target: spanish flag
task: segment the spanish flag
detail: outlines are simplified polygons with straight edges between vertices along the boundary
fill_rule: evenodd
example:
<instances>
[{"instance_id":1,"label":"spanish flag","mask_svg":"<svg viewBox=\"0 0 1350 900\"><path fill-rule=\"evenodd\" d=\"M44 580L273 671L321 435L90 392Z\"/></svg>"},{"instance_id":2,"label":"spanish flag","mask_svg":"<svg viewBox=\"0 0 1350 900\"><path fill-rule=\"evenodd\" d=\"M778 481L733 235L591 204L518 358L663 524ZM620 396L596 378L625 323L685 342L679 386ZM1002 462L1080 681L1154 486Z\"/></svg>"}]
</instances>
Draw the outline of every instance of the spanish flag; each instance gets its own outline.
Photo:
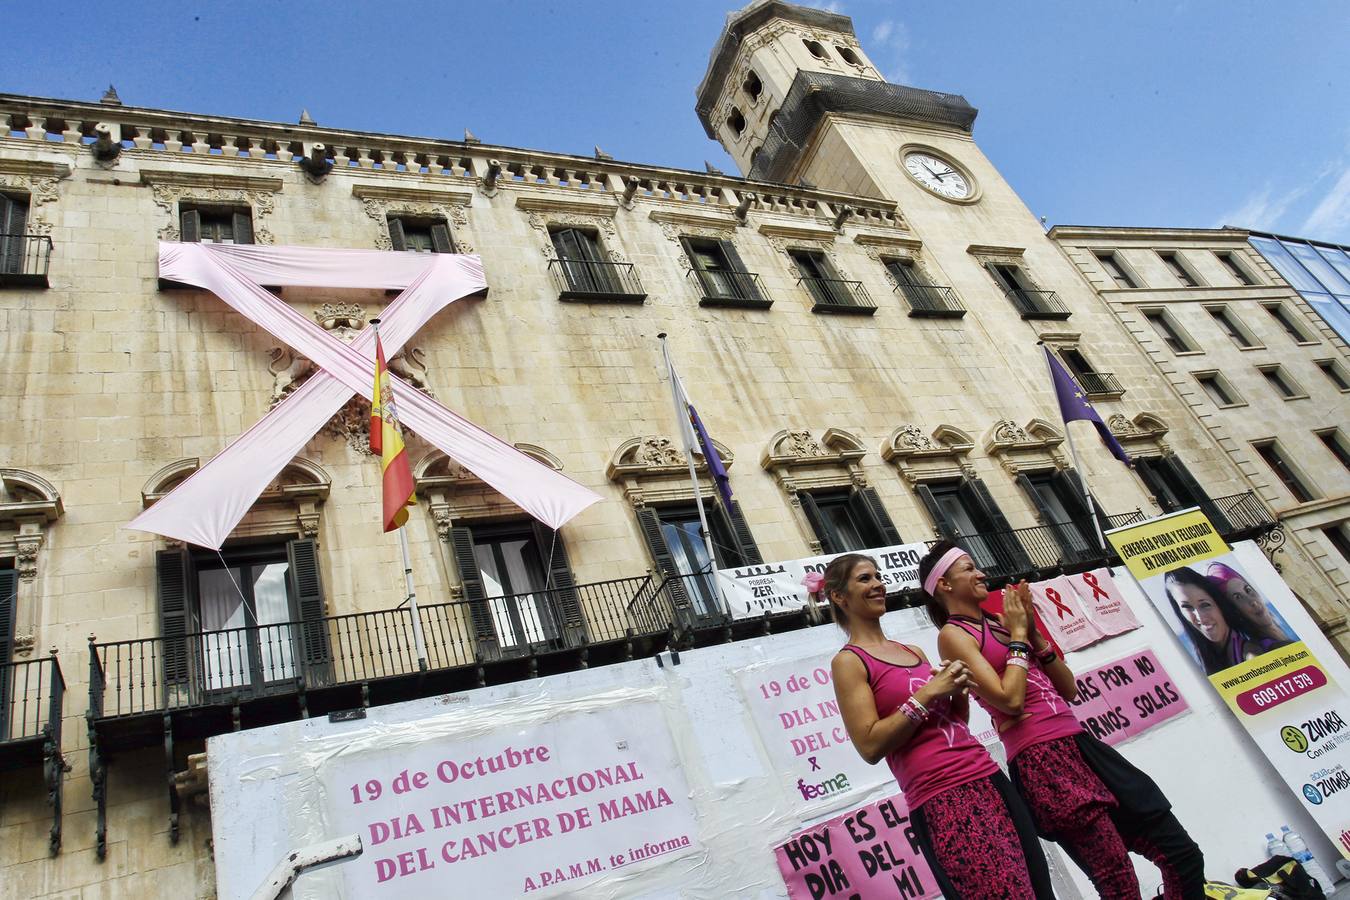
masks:
<instances>
[{"instance_id":1,"label":"spanish flag","mask_svg":"<svg viewBox=\"0 0 1350 900\"><path fill-rule=\"evenodd\" d=\"M414 504L414 483L391 388L391 383L381 343L377 333L376 343L375 378L371 402L370 441L371 451L381 457L382 475L384 532L390 532L404 525L408 517L407 506Z\"/></svg>"}]
</instances>

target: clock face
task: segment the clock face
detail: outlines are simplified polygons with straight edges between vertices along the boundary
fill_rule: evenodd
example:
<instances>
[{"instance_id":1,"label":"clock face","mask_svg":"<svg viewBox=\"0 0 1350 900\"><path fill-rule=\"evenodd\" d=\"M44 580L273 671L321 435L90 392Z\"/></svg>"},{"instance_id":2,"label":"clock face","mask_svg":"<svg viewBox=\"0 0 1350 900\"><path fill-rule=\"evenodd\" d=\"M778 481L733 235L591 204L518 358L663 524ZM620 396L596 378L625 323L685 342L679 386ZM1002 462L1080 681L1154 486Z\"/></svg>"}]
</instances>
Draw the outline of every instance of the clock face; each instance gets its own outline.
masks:
<instances>
[{"instance_id":1,"label":"clock face","mask_svg":"<svg viewBox=\"0 0 1350 900\"><path fill-rule=\"evenodd\" d=\"M964 200L972 196L972 188L965 176L949 163L936 156L920 152L907 153L904 159L904 167L911 176L924 187L942 197L955 200Z\"/></svg>"}]
</instances>

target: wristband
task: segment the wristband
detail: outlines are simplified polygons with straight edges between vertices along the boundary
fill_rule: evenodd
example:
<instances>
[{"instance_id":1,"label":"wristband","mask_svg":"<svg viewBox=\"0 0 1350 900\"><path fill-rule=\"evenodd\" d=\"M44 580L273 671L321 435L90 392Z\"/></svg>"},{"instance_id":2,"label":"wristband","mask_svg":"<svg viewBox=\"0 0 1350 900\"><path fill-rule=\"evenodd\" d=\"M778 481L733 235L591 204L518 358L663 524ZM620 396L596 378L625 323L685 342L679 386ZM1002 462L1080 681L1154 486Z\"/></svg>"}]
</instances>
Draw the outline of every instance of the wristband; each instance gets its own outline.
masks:
<instances>
[{"instance_id":1,"label":"wristband","mask_svg":"<svg viewBox=\"0 0 1350 900\"><path fill-rule=\"evenodd\" d=\"M911 697L900 706L900 711L906 715L916 726L923 724L929 716L929 712L925 706L920 702Z\"/></svg>"},{"instance_id":2,"label":"wristband","mask_svg":"<svg viewBox=\"0 0 1350 900\"><path fill-rule=\"evenodd\" d=\"M1008 645L1010 651L1020 651L1029 655L1031 651L1031 647L1030 644L1024 641L1010 641Z\"/></svg>"},{"instance_id":3,"label":"wristband","mask_svg":"<svg viewBox=\"0 0 1350 900\"><path fill-rule=\"evenodd\" d=\"M1039 655L1037 659L1043 666L1047 666L1053 663L1060 658L1058 654L1052 646L1046 652Z\"/></svg>"},{"instance_id":4,"label":"wristband","mask_svg":"<svg viewBox=\"0 0 1350 900\"><path fill-rule=\"evenodd\" d=\"M1019 656L1010 656L1007 661L1006 665L1019 667L1029 672L1029 662L1027 658Z\"/></svg>"}]
</instances>

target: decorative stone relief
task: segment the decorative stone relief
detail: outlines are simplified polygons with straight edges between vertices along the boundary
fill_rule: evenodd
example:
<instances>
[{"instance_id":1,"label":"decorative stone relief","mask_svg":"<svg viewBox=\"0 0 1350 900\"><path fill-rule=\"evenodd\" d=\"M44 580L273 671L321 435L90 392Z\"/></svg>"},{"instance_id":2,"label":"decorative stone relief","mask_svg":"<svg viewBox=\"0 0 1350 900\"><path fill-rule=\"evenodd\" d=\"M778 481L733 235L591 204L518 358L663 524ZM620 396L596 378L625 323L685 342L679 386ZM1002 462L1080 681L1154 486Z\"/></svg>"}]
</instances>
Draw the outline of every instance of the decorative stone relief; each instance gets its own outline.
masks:
<instances>
[{"instance_id":1,"label":"decorative stone relief","mask_svg":"<svg viewBox=\"0 0 1350 900\"><path fill-rule=\"evenodd\" d=\"M1006 419L998 421L994 429L993 436L995 441L1001 444L1006 443L1029 443L1032 439L1026 430L1011 420Z\"/></svg>"},{"instance_id":2,"label":"decorative stone relief","mask_svg":"<svg viewBox=\"0 0 1350 900\"><path fill-rule=\"evenodd\" d=\"M184 201L208 205L229 206L245 206L250 207L255 244L272 245L276 241L266 223L275 209L275 193L271 191L236 188L208 188L168 182L154 182L151 189L151 195L154 202L166 214L167 222L157 233L159 240L176 241L181 238L178 204Z\"/></svg>"},{"instance_id":3,"label":"decorative stone relief","mask_svg":"<svg viewBox=\"0 0 1350 900\"><path fill-rule=\"evenodd\" d=\"M1110 416L1107 421L1108 426L1111 432L1118 437L1125 437L1142 434L1142 430L1121 413L1117 413Z\"/></svg>"},{"instance_id":4,"label":"decorative stone relief","mask_svg":"<svg viewBox=\"0 0 1350 900\"><path fill-rule=\"evenodd\" d=\"M549 234L552 227L577 227L594 229L602 236L601 243L609 260L616 263L628 263L629 261L621 250L618 233L612 217L600 215L590 215L570 213L550 213L534 211L529 213L528 220L529 226L539 232L543 238L541 251L547 260L557 260L557 253Z\"/></svg>"},{"instance_id":5,"label":"decorative stone relief","mask_svg":"<svg viewBox=\"0 0 1350 900\"><path fill-rule=\"evenodd\" d=\"M897 428L882 447L882 457L895 465L904 479L911 485L937 477L963 477L975 474L973 469L965 459L975 446L973 438L967 433L948 424L940 425L929 438L915 425L907 423Z\"/></svg>"},{"instance_id":6,"label":"decorative stone relief","mask_svg":"<svg viewBox=\"0 0 1350 900\"><path fill-rule=\"evenodd\" d=\"M692 263L683 251L680 237L696 237L714 240L722 240L734 242L735 226L730 223L724 228L712 225L683 225L672 222L660 222L660 228L665 238L681 248L676 258L686 274L692 270Z\"/></svg>"},{"instance_id":7,"label":"decorative stone relief","mask_svg":"<svg viewBox=\"0 0 1350 900\"><path fill-rule=\"evenodd\" d=\"M659 503L693 499L686 456L670 438L658 434L631 438L620 445L607 466L606 474L609 479L623 486L626 497L633 506L640 507L650 502ZM706 493L714 490L703 455L695 453L695 470ZM714 441L714 446L725 467L730 469L734 462L734 455L723 445Z\"/></svg>"},{"instance_id":8,"label":"decorative stone relief","mask_svg":"<svg viewBox=\"0 0 1350 900\"><path fill-rule=\"evenodd\" d=\"M365 196L360 199L363 211L379 225L374 242L377 250L392 251L392 241L389 233L388 222L391 217L408 216L444 220L450 227L454 247L458 253L475 253L470 234L470 224L467 209L463 204L392 200L374 196Z\"/></svg>"},{"instance_id":9,"label":"decorative stone relief","mask_svg":"<svg viewBox=\"0 0 1350 900\"><path fill-rule=\"evenodd\" d=\"M936 443L915 424L906 424L899 427L892 437L892 445L898 449L919 450L932 450L937 449Z\"/></svg>"},{"instance_id":10,"label":"decorative stone relief","mask_svg":"<svg viewBox=\"0 0 1350 900\"><path fill-rule=\"evenodd\" d=\"M58 197L58 178L54 176L46 176L0 173L0 189L27 194L29 199L29 210L24 232L37 235L50 236L53 226L47 217L45 206L55 201Z\"/></svg>"},{"instance_id":11,"label":"decorative stone relief","mask_svg":"<svg viewBox=\"0 0 1350 900\"><path fill-rule=\"evenodd\" d=\"M686 465L686 460L684 454L676 448L669 438L649 436L641 439L641 442L633 454L633 460L638 464L650 467Z\"/></svg>"},{"instance_id":12,"label":"decorative stone relief","mask_svg":"<svg viewBox=\"0 0 1350 900\"><path fill-rule=\"evenodd\" d=\"M15 539L16 549L16 568L20 578L26 580L33 580L37 574L37 563L40 550L44 542L44 537L42 533L19 534Z\"/></svg>"},{"instance_id":13,"label":"decorative stone relief","mask_svg":"<svg viewBox=\"0 0 1350 900\"><path fill-rule=\"evenodd\" d=\"M840 264L831 241L808 241L800 239L786 239L775 236L766 236L769 242L779 254L780 261L784 263L786 273L794 280L801 278L802 274L788 253L794 250L802 250L822 253L826 258L839 279L844 280L851 280L845 270Z\"/></svg>"}]
</instances>

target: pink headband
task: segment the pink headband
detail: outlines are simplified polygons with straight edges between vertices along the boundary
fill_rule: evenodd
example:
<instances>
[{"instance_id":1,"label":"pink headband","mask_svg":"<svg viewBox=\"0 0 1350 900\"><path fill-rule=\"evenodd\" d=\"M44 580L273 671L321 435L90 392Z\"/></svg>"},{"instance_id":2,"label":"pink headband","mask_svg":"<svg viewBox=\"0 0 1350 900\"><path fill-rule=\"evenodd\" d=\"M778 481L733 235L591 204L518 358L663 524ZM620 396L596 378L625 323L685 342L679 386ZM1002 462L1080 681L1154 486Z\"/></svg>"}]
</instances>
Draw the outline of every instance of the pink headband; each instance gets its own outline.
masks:
<instances>
[{"instance_id":1,"label":"pink headband","mask_svg":"<svg viewBox=\"0 0 1350 900\"><path fill-rule=\"evenodd\" d=\"M1230 567L1220 562L1210 563L1207 569L1206 575L1211 579L1219 582L1224 585L1230 580L1236 578L1246 580L1244 576Z\"/></svg>"},{"instance_id":2,"label":"pink headband","mask_svg":"<svg viewBox=\"0 0 1350 900\"><path fill-rule=\"evenodd\" d=\"M949 569L955 562L963 556L967 555L967 551L959 547L953 547L940 558L923 582L923 589L929 595L935 597L935 590L937 582Z\"/></svg>"}]
</instances>

